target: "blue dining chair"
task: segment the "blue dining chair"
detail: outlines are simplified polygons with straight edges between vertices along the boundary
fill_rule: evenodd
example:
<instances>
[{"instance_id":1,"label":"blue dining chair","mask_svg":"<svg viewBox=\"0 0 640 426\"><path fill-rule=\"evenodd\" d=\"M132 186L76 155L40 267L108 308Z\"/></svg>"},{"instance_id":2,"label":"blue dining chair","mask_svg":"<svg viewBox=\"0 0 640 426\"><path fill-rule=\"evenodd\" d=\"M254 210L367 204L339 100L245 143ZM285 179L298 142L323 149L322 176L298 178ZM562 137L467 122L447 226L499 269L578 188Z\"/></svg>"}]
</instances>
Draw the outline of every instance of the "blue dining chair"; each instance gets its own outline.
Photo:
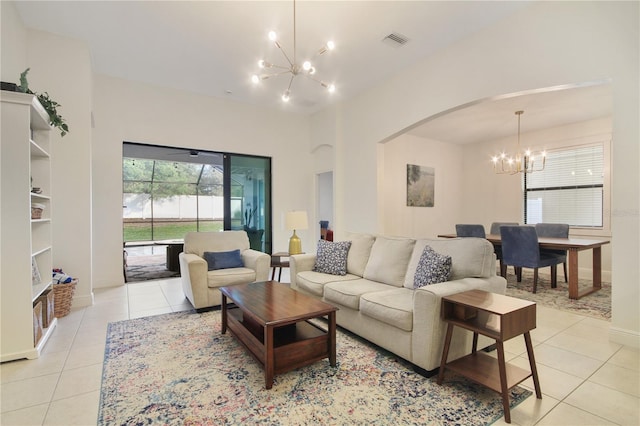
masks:
<instances>
[{"instance_id":1,"label":"blue dining chair","mask_svg":"<svg viewBox=\"0 0 640 426\"><path fill-rule=\"evenodd\" d=\"M536 231L539 237L568 238L569 236L569 225L560 223L538 223L535 225ZM567 254L566 250L545 249L541 249L541 253L557 256L560 259L563 266L565 282L568 282L567 265Z\"/></svg>"},{"instance_id":2,"label":"blue dining chair","mask_svg":"<svg viewBox=\"0 0 640 426\"><path fill-rule=\"evenodd\" d=\"M537 292L538 269L547 266L551 267L551 286L556 288L557 282L557 265L562 262L558 257L548 254L541 253L538 243L538 235L534 226L501 226L500 230L502 246L502 252L503 262L505 266L513 266L517 268L516 276L518 282L522 282L522 267L534 269L533 293Z\"/></svg>"},{"instance_id":3,"label":"blue dining chair","mask_svg":"<svg viewBox=\"0 0 640 426\"><path fill-rule=\"evenodd\" d=\"M495 235L500 235L500 227L504 225L516 226L520 224L516 222L492 222L490 229L490 234ZM500 271L500 275L506 278L507 272L502 260L502 249L500 245L494 246L494 250L496 255L496 257L499 261ZM514 266L514 274L515 272L515 268Z\"/></svg>"},{"instance_id":4,"label":"blue dining chair","mask_svg":"<svg viewBox=\"0 0 640 426\"><path fill-rule=\"evenodd\" d=\"M456 235L459 237L469 237L486 238L485 230L483 225L477 224L456 224Z\"/></svg>"}]
</instances>

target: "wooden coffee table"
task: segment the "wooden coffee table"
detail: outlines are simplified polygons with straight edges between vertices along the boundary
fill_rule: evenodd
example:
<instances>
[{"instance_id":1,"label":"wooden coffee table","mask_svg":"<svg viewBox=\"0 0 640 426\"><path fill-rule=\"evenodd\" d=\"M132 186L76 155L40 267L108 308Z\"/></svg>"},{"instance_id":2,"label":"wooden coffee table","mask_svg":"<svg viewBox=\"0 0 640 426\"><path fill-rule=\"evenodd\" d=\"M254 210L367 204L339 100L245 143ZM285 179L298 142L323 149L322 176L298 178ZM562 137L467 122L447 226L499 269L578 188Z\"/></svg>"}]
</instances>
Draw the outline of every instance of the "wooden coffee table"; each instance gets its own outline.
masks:
<instances>
[{"instance_id":1,"label":"wooden coffee table","mask_svg":"<svg viewBox=\"0 0 640 426\"><path fill-rule=\"evenodd\" d=\"M226 334L227 327L265 369L265 389L272 389L274 375L304 366L329 357L330 365L336 367L336 307L293 290L287 286L273 281L267 281L240 285L220 287L222 295L222 334ZM328 330L326 331L311 323L307 320L328 316ZM227 307L227 298L236 306Z\"/></svg>"}]
</instances>

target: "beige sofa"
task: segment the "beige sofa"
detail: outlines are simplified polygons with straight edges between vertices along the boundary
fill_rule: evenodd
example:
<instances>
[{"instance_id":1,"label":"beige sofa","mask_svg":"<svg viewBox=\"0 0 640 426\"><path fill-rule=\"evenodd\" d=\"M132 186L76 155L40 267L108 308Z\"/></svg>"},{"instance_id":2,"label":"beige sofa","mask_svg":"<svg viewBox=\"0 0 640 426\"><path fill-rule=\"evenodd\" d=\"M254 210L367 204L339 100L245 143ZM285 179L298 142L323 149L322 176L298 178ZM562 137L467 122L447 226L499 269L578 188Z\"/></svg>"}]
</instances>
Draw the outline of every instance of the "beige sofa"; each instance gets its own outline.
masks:
<instances>
[{"instance_id":1,"label":"beige sofa","mask_svg":"<svg viewBox=\"0 0 640 426\"><path fill-rule=\"evenodd\" d=\"M224 231L222 232L190 232L185 235L183 252L179 254L179 259L182 285L184 293L195 309L202 309L221 305L221 294L218 287L268 280L270 265L270 255L251 249L246 231ZM227 252L239 249L243 266L208 271L208 263L204 258L204 252Z\"/></svg>"},{"instance_id":2,"label":"beige sofa","mask_svg":"<svg viewBox=\"0 0 640 426\"><path fill-rule=\"evenodd\" d=\"M506 288L506 280L496 274L496 262L492 244L485 239L473 238L438 239L422 239L396 238L363 234L351 234L345 239L352 242L347 255L347 274L343 276L313 271L317 254L303 254L290 257L291 287L297 290L321 299L338 307L337 316L338 325L394 353L429 373L439 367L447 325L441 320L441 297L473 289L480 289L504 295ZM451 276L448 281L413 289L414 275L421 255L426 244L440 254L451 256L452 260ZM454 333L449 354L449 361L470 353L472 334L456 327ZM480 347L487 346L492 342L484 339Z\"/></svg>"}]
</instances>

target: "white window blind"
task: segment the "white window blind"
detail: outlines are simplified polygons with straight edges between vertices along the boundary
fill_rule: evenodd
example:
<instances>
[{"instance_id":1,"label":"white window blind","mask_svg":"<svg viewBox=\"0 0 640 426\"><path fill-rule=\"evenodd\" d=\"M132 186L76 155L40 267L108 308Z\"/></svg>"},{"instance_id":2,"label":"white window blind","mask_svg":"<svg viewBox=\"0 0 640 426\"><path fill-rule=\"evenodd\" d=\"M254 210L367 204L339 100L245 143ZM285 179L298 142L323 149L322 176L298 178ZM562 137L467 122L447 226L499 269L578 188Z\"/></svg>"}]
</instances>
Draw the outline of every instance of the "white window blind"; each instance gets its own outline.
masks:
<instances>
[{"instance_id":1,"label":"white window blind","mask_svg":"<svg viewBox=\"0 0 640 426\"><path fill-rule=\"evenodd\" d=\"M572 226L587 227L603 227L603 219L604 154L602 144L578 147L548 152L544 171L531 173L524 176L525 212L524 223L533 224L541 222L552 223L567 223Z\"/></svg>"}]
</instances>

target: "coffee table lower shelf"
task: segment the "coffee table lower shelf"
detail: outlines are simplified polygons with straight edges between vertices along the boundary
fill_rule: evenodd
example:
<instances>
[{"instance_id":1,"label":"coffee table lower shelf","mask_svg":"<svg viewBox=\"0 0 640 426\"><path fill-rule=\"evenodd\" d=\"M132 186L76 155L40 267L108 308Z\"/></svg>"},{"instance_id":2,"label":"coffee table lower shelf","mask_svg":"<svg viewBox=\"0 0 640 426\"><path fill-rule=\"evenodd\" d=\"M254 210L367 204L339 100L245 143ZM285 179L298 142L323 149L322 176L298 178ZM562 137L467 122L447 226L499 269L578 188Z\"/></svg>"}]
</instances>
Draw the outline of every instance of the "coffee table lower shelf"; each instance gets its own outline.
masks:
<instances>
[{"instance_id":1,"label":"coffee table lower shelf","mask_svg":"<svg viewBox=\"0 0 640 426\"><path fill-rule=\"evenodd\" d=\"M326 331L306 321L301 321L296 323L274 328L273 349L273 373L278 374L311 364L317 361L330 356L329 349L329 336ZM265 363L267 352L267 348L264 343L265 339L265 328L254 322L248 317L244 317L240 308L227 309L227 326L238 339L249 351L254 358L266 369Z\"/></svg>"},{"instance_id":2,"label":"coffee table lower shelf","mask_svg":"<svg viewBox=\"0 0 640 426\"><path fill-rule=\"evenodd\" d=\"M501 393L502 389L500 378L500 369L498 359L481 352L476 352L446 364L446 369L457 373L477 383L485 386L496 392ZM531 372L505 362L505 366L507 381L507 389L510 389L532 376Z\"/></svg>"}]
</instances>

